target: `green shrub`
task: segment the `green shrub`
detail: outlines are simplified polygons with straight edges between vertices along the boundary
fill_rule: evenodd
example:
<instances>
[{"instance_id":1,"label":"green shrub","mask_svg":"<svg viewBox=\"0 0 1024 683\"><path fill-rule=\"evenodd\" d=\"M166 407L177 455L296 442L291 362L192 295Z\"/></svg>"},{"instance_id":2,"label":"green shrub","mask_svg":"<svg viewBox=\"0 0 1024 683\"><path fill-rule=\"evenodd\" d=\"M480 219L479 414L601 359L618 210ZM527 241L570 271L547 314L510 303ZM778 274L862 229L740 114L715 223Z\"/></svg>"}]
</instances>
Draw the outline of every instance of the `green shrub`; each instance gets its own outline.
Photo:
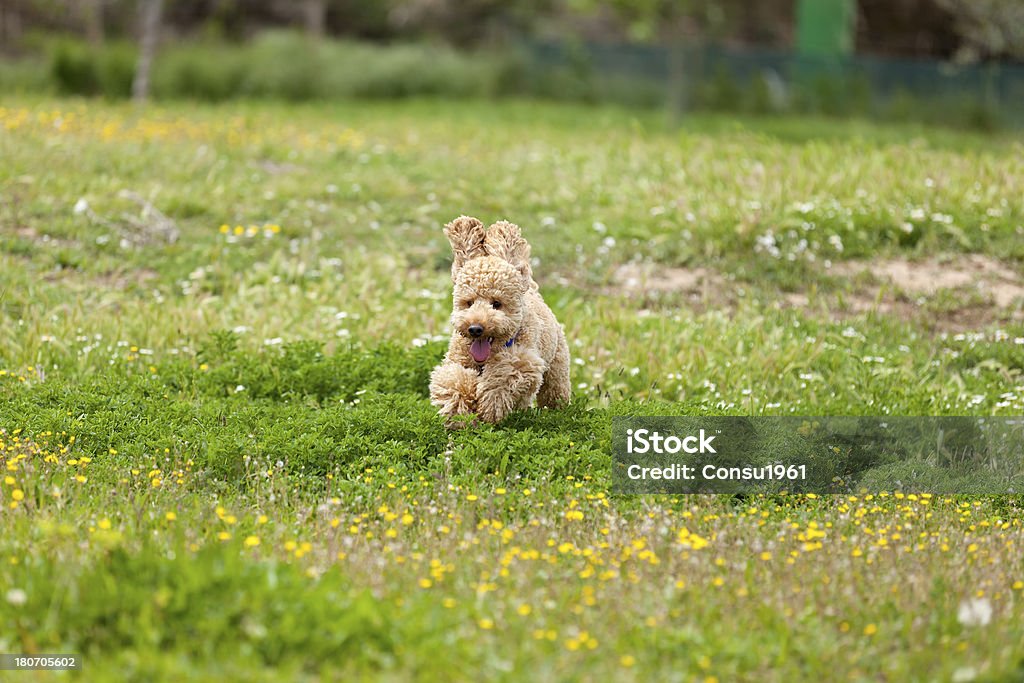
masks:
<instances>
[{"instance_id":1,"label":"green shrub","mask_svg":"<svg viewBox=\"0 0 1024 683\"><path fill-rule=\"evenodd\" d=\"M221 100L238 96L283 99L293 101L360 98L391 99L419 96L465 97L491 95L499 91L505 69L501 59L463 54L444 47L421 44L382 46L343 41L312 42L300 34L288 32L268 32L243 45L199 43L170 47L159 55L154 71L154 91L158 97Z\"/></svg>"},{"instance_id":2,"label":"green shrub","mask_svg":"<svg viewBox=\"0 0 1024 683\"><path fill-rule=\"evenodd\" d=\"M50 46L50 73L58 92L63 94L91 96L100 95L114 99L130 96L136 61L136 50L131 44L118 42L109 43L98 49L78 41L60 40Z\"/></svg>"},{"instance_id":3,"label":"green shrub","mask_svg":"<svg viewBox=\"0 0 1024 683\"><path fill-rule=\"evenodd\" d=\"M246 70L243 53L232 49L213 49L201 46L188 49L171 49L161 55L154 66L153 83L154 96L161 99L182 98L216 102L236 97L240 94L240 85L245 76Z\"/></svg>"}]
</instances>

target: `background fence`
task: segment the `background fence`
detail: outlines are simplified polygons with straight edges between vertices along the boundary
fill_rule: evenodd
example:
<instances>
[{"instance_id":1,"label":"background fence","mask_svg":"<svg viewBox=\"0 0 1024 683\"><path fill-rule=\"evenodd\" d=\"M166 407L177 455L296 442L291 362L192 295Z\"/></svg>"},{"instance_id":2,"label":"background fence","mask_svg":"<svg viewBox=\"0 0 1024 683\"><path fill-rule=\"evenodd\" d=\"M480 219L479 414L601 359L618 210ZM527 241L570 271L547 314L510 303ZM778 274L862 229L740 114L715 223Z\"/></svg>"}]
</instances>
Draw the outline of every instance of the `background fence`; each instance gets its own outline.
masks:
<instances>
[{"instance_id":1,"label":"background fence","mask_svg":"<svg viewBox=\"0 0 1024 683\"><path fill-rule=\"evenodd\" d=\"M780 51L703 46L685 48L682 54L684 101L690 109L745 111L753 113L798 112L870 116L879 118L963 123L983 127L1001 125L1024 126L1024 66L997 62L963 65L924 59L897 59L867 56L832 58L809 57ZM531 43L528 49L532 60L542 70L566 70L591 83L595 98L630 99L654 104L665 100L670 78L670 54L667 48L652 45L559 43Z\"/></svg>"}]
</instances>

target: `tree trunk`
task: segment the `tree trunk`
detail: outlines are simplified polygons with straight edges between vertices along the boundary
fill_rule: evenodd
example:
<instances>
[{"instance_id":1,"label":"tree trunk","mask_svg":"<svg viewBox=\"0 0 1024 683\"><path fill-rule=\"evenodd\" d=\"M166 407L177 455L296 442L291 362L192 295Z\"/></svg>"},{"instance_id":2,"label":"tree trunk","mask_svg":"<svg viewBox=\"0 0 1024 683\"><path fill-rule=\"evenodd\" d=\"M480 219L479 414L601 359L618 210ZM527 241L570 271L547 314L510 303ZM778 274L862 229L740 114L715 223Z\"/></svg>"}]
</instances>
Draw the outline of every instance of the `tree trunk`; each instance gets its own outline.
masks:
<instances>
[{"instance_id":1,"label":"tree trunk","mask_svg":"<svg viewBox=\"0 0 1024 683\"><path fill-rule=\"evenodd\" d=\"M327 4L326 0L302 0L301 10L306 33L310 36L316 38L320 38L324 36L325 32L326 22Z\"/></svg>"},{"instance_id":2,"label":"tree trunk","mask_svg":"<svg viewBox=\"0 0 1024 683\"><path fill-rule=\"evenodd\" d=\"M690 108L690 93L692 82L697 76L698 61L701 57L699 43L695 37L697 33L690 26L686 17L669 22L662 35L662 42L666 45L668 64L667 104L669 126L674 128L679 126L685 113ZM694 62L688 64L687 56L693 58ZM693 49L696 44L699 49Z\"/></svg>"},{"instance_id":3,"label":"tree trunk","mask_svg":"<svg viewBox=\"0 0 1024 683\"><path fill-rule=\"evenodd\" d=\"M13 50L17 48L21 41L23 33L23 24L20 12L20 8L13 3L0 2L0 47Z\"/></svg>"},{"instance_id":4,"label":"tree trunk","mask_svg":"<svg viewBox=\"0 0 1024 683\"><path fill-rule=\"evenodd\" d=\"M136 71L132 89L133 99L139 103L149 98L150 84L150 74L153 60L157 49L160 31L163 0L139 0L140 5L141 27L140 47Z\"/></svg>"},{"instance_id":5,"label":"tree trunk","mask_svg":"<svg viewBox=\"0 0 1024 683\"><path fill-rule=\"evenodd\" d=\"M680 124L684 113L687 107L686 66L685 47L677 36L668 46L668 83L667 94L668 120L670 128L677 128Z\"/></svg>"},{"instance_id":6,"label":"tree trunk","mask_svg":"<svg viewBox=\"0 0 1024 683\"><path fill-rule=\"evenodd\" d=\"M80 7L85 27L86 36L89 43L95 47L102 45L104 41L103 0L80 0Z\"/></svg>"}]
</instances>

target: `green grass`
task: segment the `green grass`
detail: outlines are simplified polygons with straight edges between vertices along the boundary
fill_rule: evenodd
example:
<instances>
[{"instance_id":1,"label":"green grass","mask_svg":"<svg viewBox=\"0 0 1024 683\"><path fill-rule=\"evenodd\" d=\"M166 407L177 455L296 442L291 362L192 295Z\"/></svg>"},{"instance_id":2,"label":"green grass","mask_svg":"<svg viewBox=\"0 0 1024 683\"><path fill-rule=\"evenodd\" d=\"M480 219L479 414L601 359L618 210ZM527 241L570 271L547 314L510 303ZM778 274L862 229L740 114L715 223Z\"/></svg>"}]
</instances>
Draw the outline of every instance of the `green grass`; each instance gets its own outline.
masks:
<instances>
[{"instance_id":1,"label":"green grass","mask_svg":"<svg viewBox=\"0 0 1024 683\"><path fill-rule=\"evenodd\" d=\"M825 262L983 255L1019 276L1024 258L1024 148L1016 138L804 120L694 118L680 132L665 132L654 114L516 103L177 106L144 110L80 100L20 100L0 107L0 455L7 468L0 489L0 652L81 652L84 680L472 679L875 680L1018 680L1024 666L1024 515L1013 497L831 496L623 498L610 495L608 432L612 414L1020 414L1024 409L1024 337L1019 304L1000 307L976 291L864 294L865 282L839 275ZM427 376L443 352L449 306L448 249L439 226L460 213L515 220L532 242L541 289L566 328L573 356L574 404L561 411L528 411L502 424L448 433L426 399ZM652 269L655 286L678 268L703 269L714 277L705 289L631 291L616 272L634 261Z\"/></svg>"}]
</instances>

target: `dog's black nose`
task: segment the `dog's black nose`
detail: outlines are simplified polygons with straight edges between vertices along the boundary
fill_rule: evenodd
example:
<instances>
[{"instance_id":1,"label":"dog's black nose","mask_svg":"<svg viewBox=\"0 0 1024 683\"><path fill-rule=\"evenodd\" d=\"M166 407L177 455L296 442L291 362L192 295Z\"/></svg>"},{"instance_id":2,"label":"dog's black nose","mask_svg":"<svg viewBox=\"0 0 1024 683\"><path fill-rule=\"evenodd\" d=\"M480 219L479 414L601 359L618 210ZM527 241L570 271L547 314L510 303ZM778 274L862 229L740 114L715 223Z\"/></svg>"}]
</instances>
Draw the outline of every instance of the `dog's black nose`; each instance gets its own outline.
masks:
<instances>
[{"instance_id":1,"label":"dog's black nose","mask_svg":"<svg viewBox=\"0 0 1024 683\"><path fill-rule=\"evenodd\" d=\"M478 324L473 324L468 327L468 332L470 336L475 338L479 337L483 334L484 330L483 326Z\"/></svg>"}]
</instances>

